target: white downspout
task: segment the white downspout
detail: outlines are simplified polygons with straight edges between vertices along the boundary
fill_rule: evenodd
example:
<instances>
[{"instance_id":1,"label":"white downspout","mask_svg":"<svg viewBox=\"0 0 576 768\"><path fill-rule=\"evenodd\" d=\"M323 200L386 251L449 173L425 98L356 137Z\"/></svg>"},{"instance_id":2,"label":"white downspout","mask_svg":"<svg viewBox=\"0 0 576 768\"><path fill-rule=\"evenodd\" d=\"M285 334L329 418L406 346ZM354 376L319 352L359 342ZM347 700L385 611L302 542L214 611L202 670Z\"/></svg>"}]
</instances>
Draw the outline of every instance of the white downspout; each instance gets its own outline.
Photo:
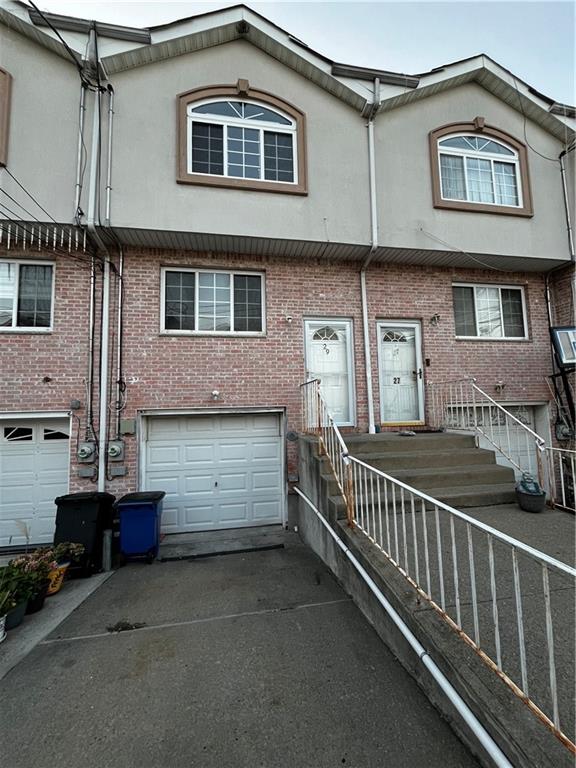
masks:
<instances>
[{"instance_id":1,"label":"white downspout","mask_svg":"<svg viewBox=\"0 0 576 768\"><path fill-rule=\"evenodd\" d=\"M377 585L352 552L333 530L318 510L303 492L299 488L295 487L296 492L314 512L335 542L355 568L376 598L428 671L438 686L446 696L467 725L480 744L498 768L514 768L511 763L443 673L431 658L426 650L387 599Z\"/></svg>"},{"instance_id":2,"label":"white downspout","mask_svg":"<svg viewBox=\"0 0 576 768\"><path fill-rule=\"evenodd\" d=\"M363 333L365 356L366 386L368 417L368 432L373 435L376 431L375 424L372 379L372 371L370 337L366 276L366 271L378 247L378 215L376 193L376 175L374 129L374 119L380 104L380 81L378 77L374 81L374 98L367 125L368 141L370 205L371 225L371 245L369 253L364 262L360 271L361 300Z\"/></svg>"},{"instance_id":3,"label":"white downspout","mask_svg":"<svg viewBox=\"0 0 576 768\"><path fill-rule=\"evenodd\" d=\"M571 219L569 200L568 194L564 161L567 152L565 149L559 156L564 200L568 239L571 259L574 263L575 258L575 254L573 234Z\"/></svg>"},{"instance_id":4,"label":"white downspout","mask_svg":"<svg viewBox=\"0 0 576 768\"><path fill-rule=\"evenodd\" d=\"M98 491L104 492L106 483L106 462L108 411L108 367L109 345L109 308L110 286L110 255L107 247L100 236L97 227L100 223L98 207L98 192L100 184L100 162L99 153L101 125L100 104L100 95L96 90L94 97L92 140L90 167L90 180L88 204L87 228L97 245L105 254L102 283L102 312L100 334L99 408L98 469ZM96 32L93 27L90 32L91 43L95 38ZM97 60L94 65L100 66Z\"/></svg>"}]
</instances>

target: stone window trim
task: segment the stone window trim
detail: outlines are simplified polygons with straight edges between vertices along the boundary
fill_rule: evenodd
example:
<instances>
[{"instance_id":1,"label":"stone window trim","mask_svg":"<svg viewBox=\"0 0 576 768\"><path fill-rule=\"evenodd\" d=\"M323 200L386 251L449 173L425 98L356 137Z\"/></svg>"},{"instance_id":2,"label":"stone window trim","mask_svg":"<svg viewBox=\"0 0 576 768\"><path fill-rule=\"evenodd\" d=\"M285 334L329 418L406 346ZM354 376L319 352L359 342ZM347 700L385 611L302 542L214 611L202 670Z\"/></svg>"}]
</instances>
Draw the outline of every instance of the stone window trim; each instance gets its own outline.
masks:
<instances>
[{"instance_id":1,"label":"stone window trim","mask_svg":"<svg viewBox=\"0 0 576 768\"><path fill-rule=\"evenodd\" d=\"M177 96L177 124L178 128L177 165L177 184L193 184L214 187L251 190L298 195L307 195L306 128L305 114L294 105L268 92L253 88L244 80L239 80L235 85L213 85L189 90ZM254 179L222 177L188 172L187 156L188 150L188 132L187 109L191 103L211 98L218 99L228 97L236 99L245 97L284 112L296 121L297 171L297 184L290 184Z\"/></svg>"},{"instance_id":2,"label":"stone window trim","mask_svg":"<svg viewBox=\"0 0 576 768\"><path fill-rule=\"evenodd\" d=\"M0 68L0 168L7 165L8 144L10 116L10 110L12 83L12 77L5 69Z\"/></svg>"},{"instance_id":3,"label":"stone window trim","mask_svg":"<svg viewBox=\"0 0 576 768\"><path fill-rule=\"evenodd\" d=\"M429 138L431 173L433 204L435 208L462 211L524 217L530 217L534 216L528 161L528 155L526 145L508 133L496 127L486 124L484 118L476 117L473 121L447 124L435 129L429 133ZM450 134L466 133L490 137L508 145L518 153L519 171L519 181L522 193L522 206L516 207L500 205L496 203L483 203L442 199L438 144L439 140Z\"/></svg>"}]
</instances>

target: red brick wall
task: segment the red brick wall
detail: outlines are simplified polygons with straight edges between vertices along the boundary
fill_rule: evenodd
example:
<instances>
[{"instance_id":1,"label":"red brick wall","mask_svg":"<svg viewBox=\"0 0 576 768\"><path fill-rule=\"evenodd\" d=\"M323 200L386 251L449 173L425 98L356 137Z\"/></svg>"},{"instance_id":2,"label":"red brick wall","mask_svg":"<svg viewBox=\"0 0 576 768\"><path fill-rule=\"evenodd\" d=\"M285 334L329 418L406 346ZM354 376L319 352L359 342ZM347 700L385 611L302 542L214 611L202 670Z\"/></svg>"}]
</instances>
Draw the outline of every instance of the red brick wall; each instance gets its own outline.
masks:
<instances>
[{"instance_id":1,"label":"red brick wall","mask_svg":"<svg viewBox=\"0 0 576 768\"><path fill-rule=\"evenodd\" d=\"M141 409L215 407L210 393L216 388L222 395L217 405L276 407L286 408L289 429L299 428L299 384L304 380L304 317L338 317L353 319L358 429L367 429L367 415L358 264L329 264L316 259L298 263L292 260L130 249L126 254L124 280L125 294L124 377L127 382L127 400L121 418L134 418ZM375 319L418 319L422 322L424 357L431 360L425 371L426 381L440 381L469 375L477 377L479 385L495 396L494 384L501 379L506 385L501 399L519 401L548 400L549 394L543 378L549 373L550 360L543 277L529 273L509 273L372 264L367 277L372 351L374 404L377 420L379 409ZM86 377L89 271L68 260L58 260L57 269L55 332L47 336L6 334L0 336L1 410L66 410L72 397L85 402L84 381ZM267 333L266 338L165 336L160 334L160 265L263 270L266 274L266 311ZM522 342L455 341L451 291L452 281L491 282L525 286L530 339ZM126 436L128 476L110 481L108 486L114 494L137 488L137 436ZM80 481L72 472L72 490L93 486L87 481ZM289 471L295 469L294 445L289 444ZM441 315L437 327L428 322L435 313ZM41 381L46 374L54 380L47 385ZM291 324L285 323L287 313L294 318Z\"/></svg>"},{"instance_id":2,"label":"red brick wall","mask_svg":"<svg viewBox=\"0 0 576 768\"><path fill-rule=\"evenodd\" d=\"M550 282L552 305L552 320L555 325L574 325L576 321L575 318L575 291L576 293L575 282L576 278L574 265L570 263L567 267L552 274L550 278Z\"/></svg>"}]
</instances>

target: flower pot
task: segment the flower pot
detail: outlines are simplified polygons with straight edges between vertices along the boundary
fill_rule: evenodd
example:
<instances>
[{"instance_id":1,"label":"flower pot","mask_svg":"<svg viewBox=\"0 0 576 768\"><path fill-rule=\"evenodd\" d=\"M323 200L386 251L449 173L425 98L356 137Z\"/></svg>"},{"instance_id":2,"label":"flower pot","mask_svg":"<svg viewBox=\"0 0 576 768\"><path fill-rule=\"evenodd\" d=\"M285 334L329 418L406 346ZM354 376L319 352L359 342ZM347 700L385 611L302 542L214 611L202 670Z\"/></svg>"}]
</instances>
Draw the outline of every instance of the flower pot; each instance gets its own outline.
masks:
<instances>
[{"instance_id":1,"label":"flower pot","mask_svg":"<svg viewBox=\"0 0 576 768\"><path fill-rule=\"evenodd\" d=\"M21 624L24 618L28 601L24 600L8 612L6 616L5 625L5 630L12 630Z\"/></svg>"},{"instance_id":2,"label":"flower pot","mask_svg":"<svg viewBox=\"0 0 576 768\"><path fill-rule=\"evenodd\" d=\"M35 613L39 611L43 608L44 604L47 594L48 587L51 582L47 581L43 582L40 588L37 593L33 595L29 598L27 607L26 614L31 614Z\"/></svg>"},{"instance_id":3,"label":"flower pot","mask_svg":"<svg viewBox=\"0 0 576 768\"><path fill-rule=\"evenodd\" d=\"M2 616L0 616L0 644L6 637L5 625L6 619L6 615Z\"/></svg>"},{"instance_id":4,"label":"flower pot","mask_svg":"<svg viewBox=\"0 0 576 768\"><path fill-rule=\"evenodd\" d=\"M522 510L532 513L539 513L544 510L546 503L546 495L544 491L537 493L526 493L518 488L516 490L516 495L518 503Z\"/></svg>"},{"instance_id":5,"label":"flower pot","mask_svg":"<svg viewBox=\"0 0 576 768\"><path fill-rule=\"evenodd\" d=\"M57 593L61 589L65 575L70 563L58 564L58 567L49 572L48 576L49 580L49 585L47 591L47 595L50 596Z\"/></svg>"}]
</instances>

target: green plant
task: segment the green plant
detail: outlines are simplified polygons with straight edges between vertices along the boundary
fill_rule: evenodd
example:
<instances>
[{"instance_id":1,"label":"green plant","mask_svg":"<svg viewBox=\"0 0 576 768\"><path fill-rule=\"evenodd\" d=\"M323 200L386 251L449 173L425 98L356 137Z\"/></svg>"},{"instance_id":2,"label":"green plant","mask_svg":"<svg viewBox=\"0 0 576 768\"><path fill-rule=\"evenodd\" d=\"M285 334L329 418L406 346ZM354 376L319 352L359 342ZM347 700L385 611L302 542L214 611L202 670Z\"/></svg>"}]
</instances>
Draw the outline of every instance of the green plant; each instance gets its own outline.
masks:
<instances>
[{"instance_id":1,"label":"green plant","mask_svg":"<svg viewBox=\"0 0 576 768\"><path fill-rule=\"evenodd\" d=\"M71 562L78 561L83 554L85 549L84 545L78 543L68 542L63 542L54 546L52 550L54 558L58 563Z\"/></svg>"},{"instance_id":2,"label":"green plant","mask_svg":"<svg viewBox=\"0 0 576 768\"><path fill-rule=\"evenodd\" d=\"M9 611L16 605L15 590L14 578L13 574L7 566L0 569L0 616L4 616Z\"/></svg>"},{"instance_id":3,"label":"green plant","mask_svg":"<svg viewBox=\"0 0 576 768\"><path fill-rule=\"evenodd\" d=\"M18 601L29 598L37 594L48 579L48 573L58 565L51 550L37 550L32 553L19 556L10 561L8 566L16 589Z\"/></svg>"}]
</instances>

